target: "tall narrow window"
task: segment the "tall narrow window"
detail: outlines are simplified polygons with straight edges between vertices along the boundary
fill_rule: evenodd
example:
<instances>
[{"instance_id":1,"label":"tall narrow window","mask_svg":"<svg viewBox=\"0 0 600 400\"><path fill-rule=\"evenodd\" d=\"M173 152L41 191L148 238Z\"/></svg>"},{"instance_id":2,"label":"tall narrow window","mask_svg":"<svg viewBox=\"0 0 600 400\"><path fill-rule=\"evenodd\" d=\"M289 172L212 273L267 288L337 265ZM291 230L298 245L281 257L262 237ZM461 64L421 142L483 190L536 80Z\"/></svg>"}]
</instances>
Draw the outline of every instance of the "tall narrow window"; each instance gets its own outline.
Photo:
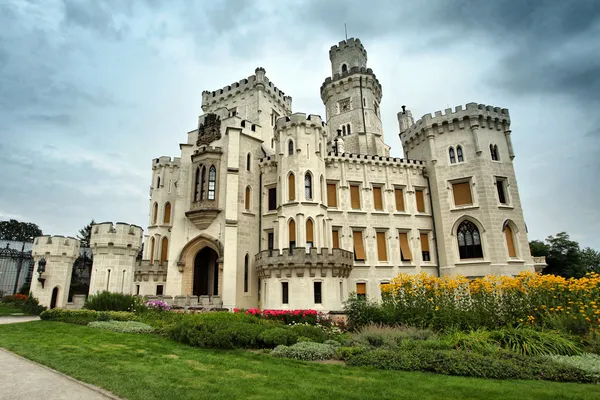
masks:
<instances>
[{"instance_id":1,"label":"tall narrow window","mask_svg":"<svg viewBox=\"0 0 600 400\"><path fill-rule=\"evenodd\" d=\"M136 285L136 295L139 295L140 293L140 285L138 285L140 284Z\"/></svg>"},{"instance_id":2,"label":"tall narrow window","mask_svg":"<svg viewBox=\"0 0 600 400\"><path fill-rule=\"evenodd\" d=\"M160 175L157 179L157 185L156 187L157 189L160 188L160 184L161 182Z\"/></svg>"},{"instance_id":3,"label":"tall narrow window","mask_svg":"<svg viewBox=\"0 0 600 400\"><path fill-rule=\"evenodd\" d=\"M296 227L295 220L291 219L288 225L288 226L289 248L291 252L294 247L295 249L296 239Z\"/></svg>"},{"instance_id":4,"label":"tall narrow window","mask_svg":"<svg viewBox=\"0 0 600 400\"><path fill-rule=\"evenodd\" d=\"M429 241L428 234L426 233L421 233L420 236L422 259L424 261L430 261L430 254Z\"/></svg>"},{"instance_id":5,"label":"tall narrow window","mask_svg":"<svg viewBox=\"0 0 600 400\"><path fill-rule=\"evenodd\" d=\"M152 264L154 263L155 247L155 238L153 237L151 237L150 242L151 246L150 247L150 264Z\"/></svg>"},{"instance_id":6,"label":"tall narrow window","mask_svg":"<svg viewBox=\"0 0 600 400\"><path fill-rule=\"evenodd\" d=\"M171 206L170 202L166 202L164 208L164 216L163 221L165 224L169 224L171 221Z\"/></svg>"},{"instance_id":7,"label":"tall narrow window","mask_svg":"<svg viewBox=\"0 0 600 400\"><path fill-rule=\"evenodd\" d=\"M455 151L454 150L451 146L449 150L450 163L452 164L456 163Z\"/></svg>"},{"instance_id":8,"label":"tall narrow window","mask_svg":"<svg viewBox=\"0 0 600 400\"><path fill-rule=\"evenodd\" d=\"M362 282L358 282L360 283L356 283L356 292L357 298L362 299L366 299L366 283Z\"/></svg>"},{"instance_id":9,"label":"tall narrow window","mask_svg":"<svg viewBox=\"0 0 600 400\"><path fill-rule=\"evenodd\" d=\"M423 190L415 190L416 201L417 207L417 211L420 213L424 213L425 211L424 194Z\"/></svg>"},{"instance_id":10,"label":"tall narrow window","mask_svg":"<svg viewBox=\"0 0 600 400\"><path fill-rule=\"evenodd\" d=\"M494 150L495 158L498 162L500 160L499 153L498 145L494 145Z\"/></svg>"},{"instance_id":11,"label":"tall narrow window","mask_svg":"<svg viewBox=\"0 0 600 400\"><path fill-rule=\"evenodd\" d=\"M249 153L247 154L246 167L247 171L251 171L251 154Z\"/></svg>"},{"instance_id":12,"label":"tall narrow window","mask_svg":"<svg viewBox=\"0 0 600 400\"><path fill-rule=\"evenodd\" d=\"M108 269L107 271L107 275L106 290L109 291L110 286L111 270L112 269Z\"/></svg>"},{"instance_id":13,"label":"tall narrow window","mask_svg":"<svg viewBox=\"0 0 600 400\"><path fill-rule=\"evenodd\" d=\"M155 224L157 223L158 211L158 203L155 202L153 208L153 214L152 221L153 219L153 224Z\"/></svg>"},{"instance_id":14,"label":"tall narrow window","mask_svg":"<svg viewBox=\"0 0 600 400\"><path fill-rule=\"evenodd\" d=\"M479 230L473 222L469 221L464 221L457 227L457 237L459 249L459 254L461 259L481 258L483 257L481 241Z\"/></svg>"},{"instance_id":15,"label":"tall narrow window","mask_svg":"<svg viewBox=\"0 0 600 400\"><path fill-rule=\"evenodd\" d=\"M277 193L276 188L269 188L268 191L268 209L269 211L276 210L277 206Z\"/></svg>"},{"instance_id":16,"label":"tall narrow window","mask_svg":"<svg viewBox=\"0 0 600 400\"><path fill-rule=\"evenodd\" d=\"M274 248L274 233L272 232L268 232L267 237L267 246L269 251L269 255L271 255Z\"/></svg>"},{"instance_id":17,"label":"tall narrow window","mask_svg":"<svg viewBox=\"0 0 600 400\"><path fill-rule=\"evenodd\" d=\"M208 200L213 200L215 199L216 179L216 168L212 165L209 170L208 191Z\"/></svg>"},{"instance_id":18,"label":"tall narrow window","mask_svg":"<svg viewBox=\"0 0 600 400\"><path fill-rule=\"evenodd\" d=\"M408 239L408 235L406 232L403 232L399 233L400 248L401 256L401 261L411 261L412 259L412 255L409 244Z\"/></svg>"},{"instance_id":19,"label":"tall narrow window","mask_svg":"<svg viewBox=\"0 0 600 400\"><path fill-rule=\"evenodd\" d=\"M399 188L395 188L394 193L395 191L395 197L396 211L400 212L404 212L405 211L404 198L403 189Z\"/></svg>"},{"instance_id":20,"label":"tall narrow window","mask_svg":"<svg viewBox=\"0 0 600 400\"><path fill-rule=\"evenodd\" d=\"M359 209L361 208L360 197L360 192L359 185L350 185L351 206L352 209Z\"/></svg>"},{"instance_id":21,"label":"tall narrow window","mask_svg":"<svg viewBox=\"0 0 600 400\"><path fill-rule=\"evenodd\" d=\"M156 288L156 295L158 296L162 296L164 292L164 285L157 285Z\"/></svg>"},{"instance_id":22,"label":"tall narrow window","mask_svg":"<svg viewBox=\"0 0 600 400\"><path fill-rule=\"evenodd\" d=\"M245 200L244 202L245 206L245 210L250 210L250 206L251 192L250 186L247 186L245 190Z\"/></svg>"},{"instance_id":23,"label":"tall narrow window","mask_svg":"<svg viewBox=\"0 0 600 400\"><path fill-rule=\"evenodd\" d=\"M347 124L347 134L350 135L351 133L351 125L349 124Z\"/></svg>"},{"instance_id":24,"label":"tall narrow window","mask_svg":"<svg viewBox=\"0 0 600 400\"><path fill-rule=\"evenodd\" d=\"M295 199L295 175L291 172L288 177L288 200L290 201L294 201Z\"/></svg>"},{"instance_id":25,"label":"tall narrow window","mask_svg":"<svg viewBox=\"0 0 600 400\"><path fill-rule=\"evenodd\" d=\"M342 73L347 72L348 68L347 70L347 66L344 62L344 64L342 64L341 69Z\"/></svg>"},{"instance_id":26,"label":"tall narrow window","mask_svg":"<svg viewBox=\"0 0 600 400\"><path fill-rule=\"evenodd\" d=\"M206 166L204 166L203 165L201 174L200 191L200 200L204 200L205 199L205 195L206 187L205 189L206 181Z\"/></svg>"},{"instance_id":27,"label":"tall narrow window","mask_svg":"<svg viewBox=\"0 0 600 400\"><path fill-rule=\"evenodd\" d=\"M336 184L334 183L328 183L327 186L327 196L328 206L331 207L337 207L337 195Z\"/></svg>"},{"instance_id":28,"label":"tall narrow window","mask_svg":"<svg viewBox=\"0 0 600 400\"><path fill-rule=\"evenodd\" d=\"M382 188L380 187L373 187L374 208L374 209L378 211L382 211L383 209L383 205Z\"/></svg>"},{"instance_id":29,"label":"tall narrow window","mask_svg":"<svg viewBox=\"0 0 600 400\"><path fill-rule=\"evenodd\" d=\"M199 201L200 199L200 169L199 166L196 170L194 184L194 201Z\"/></svg>"},{"instance_id":30,"label":"tall narrow window","mask_svg":"<svg viewBox=\"0 0 600 400\"><path fill-rule=\"evenodd\" d=\"M364 261L366 257L365 256L365 252L363 240L363 232L361 231L353 231L354 253L354 260L357 261Z\"/></svg>"},{"instance_id":31,"label":"tall narrow window","mask_svg":"<svg viewBox=\"0 0 600 400\"><path fill-rule=\"evenodd\" d=\"M324 179L322 174L320 177L320 193L321 203L325 203L325 197L324 199L325 194L324 192L325 190Z\"/></svg>"},{"instance_id":32,"label":"tall narrow window","mask_svg":"<svg viewBox=\"0 0 600 400\"><path fill-rule=\"evenodd\" d=\"M244 264L244 292L246 293L248 292L249 274L249 255L247 254L245 255Z\"/></svg>"},{"instance_id":33,"label":"tall narrow window","mask_svg":"<svg viewBox=\"0 0 600 400\"><path fill-rule=\"evenodd\" d=\"M508 251L509 257L513 258L517 257L514 243L514 239L513 232L509 224L507 222L504 229Z\"/></svg>"},{"instance_id":34,"label":"tall narrow window","mask_svg":"<svg viewBox=\"0 0 600 400\"><path fill-rule=\"evenodd\" d=\"M311 174L307 172L305 175L304 183L305 189L305 199L308 200L312 200L313 197L312 192L312 178Z\"/></svg>"},{"instance_id":35,"label":"tall narrow window","mask_svg":"<svg viewBox=\"0 0 600 400\"><path fill-rule=\"evenodd\" d=\"M459 163L464 161L463 152L462 148L459 144L456 149L457 153L457 159Z\"/></svg>"},{"instance_id":36,"label":"tall narrow window","mask_svg":"<svg viewBox=\"0 0 600 400\"><path fill-rule=\"evenodd\" d=\"M498 197L500 204L507 204L505 192L505 180L497 177L496 184L498 196Z\"/></svg>"},{"instance_id":37,"label":"tall narrow window","mask_svg":"<svg viewBox=\"0 0 600 400\"><path fill-rule=\"evenodd\" d=\"M288 282L282 282L282 304L288 304L289 302L289 286Z\"/></svg>"},{"instance_id":38,"label":"tall narrow window","mask_svg":"<svg viewBox=\"0 0 600 400\"><path fill-rule=\"evenodd\" d=\"M307 219L306 224L306 248L308 253L309 249L313 247L314 243L314 225L312 219Z\"/></svg>"},{"instance_id":39,"label":"tall narrow window","mask_svg":"<svg viewBox=\"0 0 600 400\"><path fill-rule=\"evenodd\" d=\"M162 238L161 243L161 255L160 260L161 264L168 261L168 239L166 236Z\"/></svg>"},{"instance_id":40,"label":"tall narrow window","mask_svg":"<svg viewBox=\"0 0 600 400\"><path fill-rule=\"evenodd\" d=\"M491 158L492 160L499 161L498 148L498 146L496 145L490 144L490 148Z\"/></svg>"},{"instance_id":41,"label":"tall narrow window","mask_svg":"<svg viewBox=\"0 0 600 400\"><path fill-rule=\"evenodd\" d=\"M471 192L471 187L470 182L463 182L459 183L452 183L454 201L456 206L470 205L473 204Z\"/></svg>"},{"instance_id":42,"label":"tall narrow window","mask_svg":"<svg viewBox=\"0 0 600 400\"><path fill-rule=\"evenodd\" d=\"M322 302L322 282L315 282L313 283L314 289L314 303L317 304L321 304Z\"/></svg>"},{"instance_id":43,"label":"tall narrow window","mask_svg":"<svg viewBox=\"0 0 600 400\"><path fill-rule=\"evenodd\" d=\"M339 230L332 230L332 248L337 249L339 249L340 248L339 243Z\"/></svg>"},{"instance_id":44,"label":"tall narrow window","mask_svg":"<svg viewBox=\"0 0 600 400\"><path fill-rule=\"evenodd\" d=\"M294 153L294 144L292 140L290 139L288 142L288 155L293 155Z\"/></svg>"},{"instance_id":45,"label":"tall narrow window","mask_svg":"<svg viewBox=\"0 0 600 400\"><path fill-rule=\"evenodd\" d=\"M346 127L344 124L342 127L342 135L345 136L346 134Z\"/></svg>"},{"instance_id":46,"label":"tall narrow window","mask_svg":"<svg viewBox=\"0 0 600 400\"><path fill-rule=\"evenodd\" d=\"M386 233L384 232L377 232L376 234L377 242L378 260L381 261L387 261L387 257L386 238Z\"/></svg>"}]
</instances>

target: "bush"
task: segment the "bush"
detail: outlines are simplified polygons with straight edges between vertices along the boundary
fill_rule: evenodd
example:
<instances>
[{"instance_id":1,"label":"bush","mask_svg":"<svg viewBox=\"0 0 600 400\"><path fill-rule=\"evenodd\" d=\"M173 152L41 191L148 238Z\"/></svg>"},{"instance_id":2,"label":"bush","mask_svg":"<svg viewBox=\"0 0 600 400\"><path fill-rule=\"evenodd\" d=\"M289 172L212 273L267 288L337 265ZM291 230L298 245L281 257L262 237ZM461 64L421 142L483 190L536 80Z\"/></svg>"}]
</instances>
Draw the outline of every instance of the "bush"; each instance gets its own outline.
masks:
<instances>
[{"instance_id":1,"label":"bush","mask_svg":"<svg viewBox=\"0 0 600 400\"><path fill-rule=\"evenodd\" d=\"M261 348L262 342L258 337L262 332L270 328L268 324L252 323L226 318L196 318L178 322L168 329L168 336L175 340L192 346L218 348Z\"/></svg>"},{"instance_id":2,"label":"bush","mask_svg":"<svg viewBox=\"0 0 600 400\"><path fill-rule=\"evenodd\" d=\"M356 332L352 334L350 341L351 345L357 345L379 347L395 348L404 340L426 340L437 336L434 332L428 329L422 329L406 326L387 326L376 324L370 324L361 327Z\"/></svg>"},{"instance_id":3,"label":"bush","mask_svg":"<svg viewBox=\"0 0 600 400\"><path fill-rule=\"evenodd\" d=\"M336 348L336 357L341 360L347 360L352 357L369 351L370 350L365 347L357 346L341 346Z\"/></svg>"},{"instance_id":4,"label":"bush","mask_svg":"<svg viewBox=\"0 0 600 400\"><path fill-rule=\"evenodd\" d=\"M139 297L133 295L129 295L118 293L113 293L106 291L100 293L95 295L89 295L85 302L84 308L89 310L104 311L129 311L133 312L137 311L141 311L146 308Z\"/></svg>"},{"instance_id":5,"label":"bush","mask_svg":"<svg viewBox=\"0 0 600 400\"><path fill-rule=\"evenodd\" d=\"M597 354L600 355L600 332L595 331L591 331L588 336L584 338L583 342L585 351L589 353Z\"/></svg>"},{"instance_id":6,"label":"bush","mask_svg":"<svg viewBox=\"0 0 600 400\"><path fill-rule=\"evenodd\" d=\"M579 344L557 332L545 331L540 331L525 327L521 328L505 328L490 332L490 339L496 341L504 348L520 354L529 355L574 355L582 352Z\"/></svg>"},{"instance_id":7,"label":"bush","mask_svg":"<svg viewBox=\"0 0 600 400\"><path fill-rule=\"evenodd\" d=\"M136 318L135 314L127 312L116 312L112 311L106 312L99 312L92 310L72 310L60 309L54 308L56 309L46 310L40 314L40 319L45 320L55 321L83 325L87 325L91 322L99 320L106 321L110 320L119 321L131 321Z\"/></svg>"},{"instance_id":8,"label":"bush","mask_svg":"<svg viewBox=\"0 0 600 400\"><path fill-rule=\"evenodd\" d=\"M313 342L321 343L327 340L327 334L321 328L314 326L306 324L298 324L296 325L291 325L290 328L298 337L304 337L309 339Z\"/></svg>"},{"instance_id":9,"label":"bush","mask_svg":"<svg viewBox=\"0 0 600 400\"><path fill-rule=\"evenodd\" d=\"M348 365L357 366L371 366L379 369L434 372L449 375L465 376L492 379L539 379L569 382L597 382L598 379L576 367L563 365L553 361L539 357L529 357L507 352L501 352L502 356L488 356L463 350L438 350L398 351L382 349L376 349L371 351L361 352L351 356L347 361Z\"/></svg>"},{"instance_id":10,"label":"bush","mask_svg":"<svg viewBox=\"0 0 600 400\"><path fill-rule=\"evenodd\" d=\"M562 356L556 355L554 356L550 356L551 359L558 363L575 367L580 369L588 373L597 377L600 377L600 356L593 354L584 354L576 356Z\"/></svg>"},{"instance_id":11,"label":"bush","mask_svg":"<svg viewBox=\"0 0 600 400\"><path fill-rule=\"evenodd\" d=\"M157 311L169 311L172 307L166 303L162 301L149 301L145 303L145 306L149 309Z\"/></svg>"},{"instance_id":12,"label":"bush","mask_svg":"<svg viewBox=\"0 0 600 400\"><path fill-rule=\"evenodd\" d=\"M152 333L154 330L154 328L146 324L140 322L134 321L95 321L88 324L89 327L94 328L108 330L115 332L126 333Z\"/></svg>"},{"instance_id":13,"label":"bush","mask_svg":"<svg viewBox=\"0 0 600 400\"><path fill-rule=\"evenodd\" d=\"M340 347L341 345L340 343L334 340L327 340L323 343L332 346L335 348Z\"/></svg>"},{"instance_id":14,"label":"bush","mask_svg":"<svg viewBox=\"0 0 600 400\"><path fill-rule=\"evenodd\" d=\"M281 345L276 347L270 354L276 357L289 358L300 360L309 361L325 360L333 358L335 354L335 348L332 346L327 344L310 342L301 342L288 347L288 346Z\"/></svg>"},{"instance_id":15,"label":"bush","mask_svg":"<svg viewBox=\"0 0 600 400\"><path fill-rule=\"evenodd\" d=\"M27 313L33 315L39 315L46 310L45 306L40 305L38 299L36 298L30 293L30 294L27 298L23 303L21 307L25 313Z\"/></svg>"},{"instance_id":16,"label":"bush","mask_svg":"<svg viewBox=\"0 0 600 400\"><path fill-rule=\"evenodd\" d=\"M260 341L267 347L271 348L280 345L292 345L296 343L298 339L298 335L294 332L288 328L280 328L278 327L265 330L259 336Z\"/></svg>"}]
</instances>

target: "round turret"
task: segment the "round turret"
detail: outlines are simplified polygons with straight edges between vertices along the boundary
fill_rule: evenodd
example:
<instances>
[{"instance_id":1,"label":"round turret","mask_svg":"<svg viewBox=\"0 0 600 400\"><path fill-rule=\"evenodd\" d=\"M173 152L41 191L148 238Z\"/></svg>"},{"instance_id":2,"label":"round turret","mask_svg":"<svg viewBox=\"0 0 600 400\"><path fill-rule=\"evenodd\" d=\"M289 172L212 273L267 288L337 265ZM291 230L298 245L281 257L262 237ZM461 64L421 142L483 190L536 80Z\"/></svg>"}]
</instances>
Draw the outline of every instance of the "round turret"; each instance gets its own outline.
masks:
<instances>
[{"instance_id":1,"label":"round turret","mask_svg":"<svg viewBox=\"0 0 600 400\"><path fill-rule=\"evenodd\" d=\"M359 39L351 38L341 42L337 45L332 46L329 52L330 60L331 61L332 75L333 76L337 73L341 74L353 67L366 68L367 58L367 53Z\"/></svg>"}]
</instances>

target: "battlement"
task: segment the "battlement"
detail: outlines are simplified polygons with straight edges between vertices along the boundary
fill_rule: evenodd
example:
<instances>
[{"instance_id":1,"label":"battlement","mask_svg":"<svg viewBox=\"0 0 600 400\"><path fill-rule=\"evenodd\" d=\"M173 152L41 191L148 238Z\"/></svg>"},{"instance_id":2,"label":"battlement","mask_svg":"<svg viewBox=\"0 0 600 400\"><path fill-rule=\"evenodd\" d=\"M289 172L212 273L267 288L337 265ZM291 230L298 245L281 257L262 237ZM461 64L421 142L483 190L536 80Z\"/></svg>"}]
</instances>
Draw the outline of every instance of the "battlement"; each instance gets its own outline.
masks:
<instances>
[{"instance_id":1,"label":"battlement","mask_svg":"<svg viewBox=\"0 0 600 400\"><path fill-rule=\"evenodd\" d=\"M291 96L286 96L284 92L279 89L266 77L264 68L259 67L255 69L255 74L217 90L211 92L206 90L202 92L202 106L203 110L207 107L218 103L232 97L259 86L282 106L286 111L291 112L291 106L292 100Z\"/></svg>"},{"instance_id":2,"label":"battlement","mask_svg":"<svg viewBox=\"0 0 600 400\"><path fill-rule=\"evenodd\" d=\"M166 166L179 168L180 164L180 157L174 157L172 158L168 156L161 156L161 157L153 159L152 164L152 168L155 169Z\"/></svg>"},{"instance_id":3,"label":"battlement","mask_svg":"<svg viewBox=\"0 0 600 400\"><path fill-rule=\"evenodd\" d=\"M325 122L322 120L321 116L313 114L309 114L308 116L304 113L295 113L291 115L278 118L276 122L276 129L280 130L289 128L295 126L299 125L303 125L313 127L318 127L322 128L326 126Z\"/></svg>"},{"instance_id":4,"label":"battlement","mask_svg":"<svg viewBox=\"0 0 600 400\"><path fill-rule=\"evenodd\" d=\"M358 49L366 58L367 53L364 47L361 42L358 38L352 38L339 42L338 45L334 45L330 48L329 52L330 60L334 58L339 52L350 49Z\"/></svg>"},{"instance_id":5,"label":"battlement","mask_svg":"<svg viewBox=\"0 0 600 400\"><path fill-rule=\"evenodd\" d=\"M422 169L425 168L424 162L420 160L415 160L398 158L386 156L346 153L336 155L332 152L329 152L324 160L327 164L335 161L342 162L352 162L368 164L381 165L410 166Z\"/></svg>"},{"instance_id":6,"label":"battlement","mask_svg":"<svg viewBox=\"0 0 600 400\"><path fill-rule=\"evenodd\" d=\"M469 103L464 107L459 105L453 109L449 108L442 111L435 111L434 114L425 114L411 126L400 134L402 141L412 140L416 136L424 133L425 130L434 129L434 133L442 133L446 130L451 131L458 129L470 128L471 124L498 130L508 130L510 126L510 118L508 109L481 104L473 103ZM404 114L401 110L398 114L399 121L406 116L407 110ZM464 124L466 120L469 124Z\"/></svg>"},{"instance_id":7,"label":"battlement","mask_svg":"<svg viewBox=\"0 0 600 400\"><path fill-rule=\"evenodd\" d=\"M58 256L75 258L79 256L80 250L80 241L76 238L57 235L53 236L47 235L35 237L32 249L33 256L45 257L50 256Z\"/></svg>"},{"instance_id":8,"label":"battlement","mask_svg":"<svg viewBox=\"0 0 600 400\"><path fill-rule=\"evenodd\" d=\"M94 224L92 227L92 233L90 243L93 249L100 247L128 248L137 251L141 248L143 231L142 227L121 222L114 224L111 222L104 222L102 223Z\"/></svg>"},{"instance_id":9,"label":"battlement","mask_svg":"<svg viewBox=\"0 0 600 400\"><path fill-rule=\"evenodd\" d=\"M376 76L371 68L359 67L350 67L347 71L335 73L332 78L331 76L326 78L320 88L321 97L324 103L326 102L330 90L334 89L343 84L351 84L358 87L362 84L363 88L371 89L379 102L381 102L382 94L382 87ZM357 79L353 75L367 75L368 77L363 80Z\"/></svg>"}]
</instances>

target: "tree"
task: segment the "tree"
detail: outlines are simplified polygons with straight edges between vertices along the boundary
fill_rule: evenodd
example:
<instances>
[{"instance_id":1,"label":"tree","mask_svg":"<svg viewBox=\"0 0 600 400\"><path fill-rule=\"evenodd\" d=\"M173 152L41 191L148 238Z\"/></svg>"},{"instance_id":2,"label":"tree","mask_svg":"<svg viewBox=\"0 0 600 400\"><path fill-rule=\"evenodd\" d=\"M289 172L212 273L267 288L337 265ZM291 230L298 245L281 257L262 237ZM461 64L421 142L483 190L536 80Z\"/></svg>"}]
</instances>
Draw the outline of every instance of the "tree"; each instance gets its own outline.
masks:
<instances>
[{"instance_id":1,"label":"tree","mask_svg":"<svg viewBox=\"0 0 600 400\"><path fill-rule=\"evenodd\" d=\"M600 252L593 249L589 247L587 247L581 250L581 261L583 266L587 272L593 272L600 273Z\"/></svg>"},{"instance_id":2,"label":"tree","mask_svg":"<svg viewBox=\"0 0 600 400\"><path fill-rule=\"evenodd\" d=\"M0 240L12 240L24 242L31 242L34 238L42 235L42 231L37 224L26 222L22 222L12 219L8 221L0 221Z\"/></svg>"},{"instance_id":3,"label":"tree","mask_svg":"<svg viewBox=\"0 0 600 400\"><path fill-rule=\"evenodd\" d=\"M548 245L542 241L536 240L534 240L529 243L531 254L534 257L544 257L548 256L549 252L550 249Z\"/></svg>"},{"instance_id":4,"label":"tree","mask_svg":"<svg viewBox=\"0 0 600 400\"><path fill-rule=\"evenodd\" d=\"M568 278L572 277L579 278L586 274L585 268L582 263L581 254L579 245L576 241L572 241L566 232L561 232L554 236L550 236L546 239L546 243L541 244L547 246L546 262L548 265L543 271L544 274L550 274L562 276ZM539 244L536 240L533 246L536 252L544 252L544 247Z\"/></svg>"},{"instance_id":5,"label":"tree","mask_svg":"<svg viewBox=\"0 0 600 400\"><path fill-rule=\"evenodd\" d=\"M79 235L78 233L77 238L78 240L79 238L81 247L90 247L91 238L92 230L92 226L96 222L92 219L90 223L83 228L79 230Z\"/></svg>"}]
</instances>

